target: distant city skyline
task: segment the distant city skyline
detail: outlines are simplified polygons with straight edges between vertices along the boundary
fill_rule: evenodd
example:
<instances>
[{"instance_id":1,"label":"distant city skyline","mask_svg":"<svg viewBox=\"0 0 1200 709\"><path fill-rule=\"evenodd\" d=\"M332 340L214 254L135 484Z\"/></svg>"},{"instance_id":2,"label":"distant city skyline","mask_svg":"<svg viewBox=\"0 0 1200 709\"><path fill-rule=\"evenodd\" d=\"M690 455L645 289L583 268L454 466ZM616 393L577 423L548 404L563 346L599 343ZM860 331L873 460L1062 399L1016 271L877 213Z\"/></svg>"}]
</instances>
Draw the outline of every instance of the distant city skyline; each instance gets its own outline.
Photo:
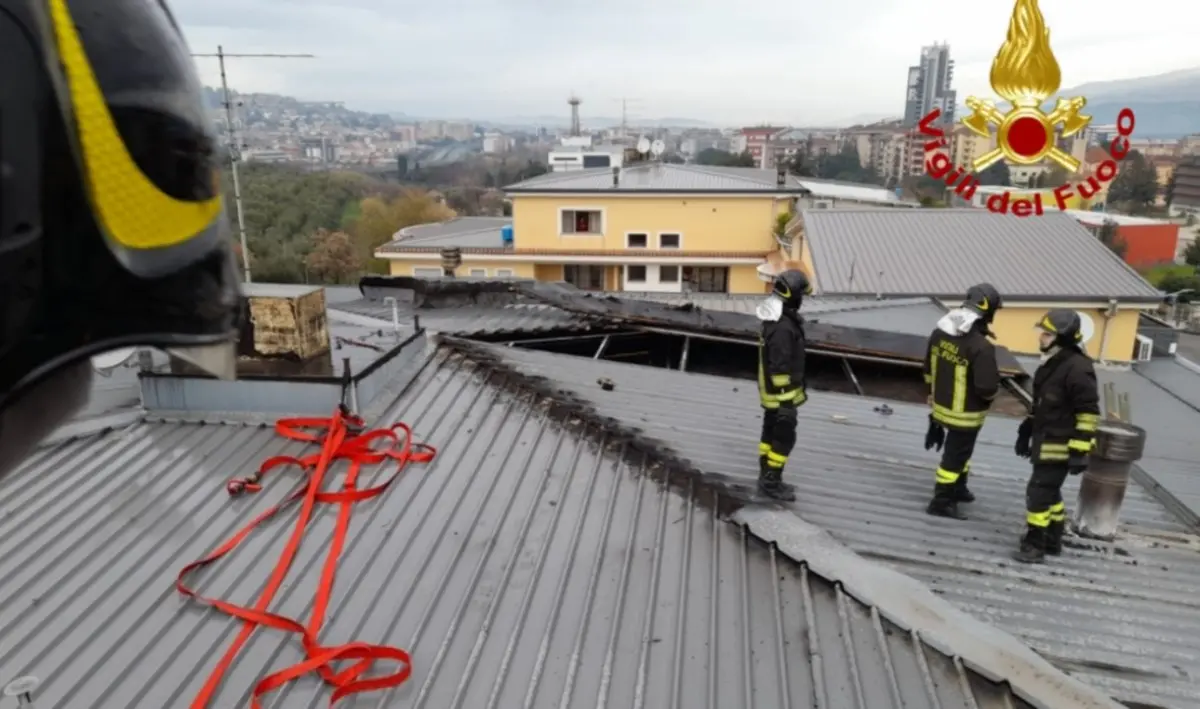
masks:
<instances>
[{"instance_id":1,"label":"distant city skyline","mask_svg":"<svg viewBox=\"0 0 1200 709\"><path fill-rule=\"evenodd\" d=\"M784 124L838 124L855 117L904 115L907 71L923 46L948 41L955 63L955 87L960 101L968 95L992 95L986 75L1005 34L1013 4L1004 1L932 16L897 0L863 0L814 6L771 0L755 5L755 20L731 22L729 4L706 0L642 5L623 0L602 4L556 5L554 14L527 0L488 3L460 0L451 7L405 6L371 0L176 0L171 4L194 52L213 52L219 43L231 52L308 52L318 57L304 60L234 59L227 66L231 84L241 90L279 93L309 100L337 100L356 110L486 120L517 116L568 115L565 99L572 91L583 97L582 116L620 116L622 96L635 99L629 112L636 117L677 116L728 125L774 122ZM1157 0L1138 3L1138 17L1172 18L1169 22L1118 22L1129 6L1106 0L1085 3L1042 0L1065 88L1084 83L1135 77L1200 66L1200 47L1191 38L1200 7ZM203 81L220 85L215 59L198 59Z\"/></svg>"}]
</instances>

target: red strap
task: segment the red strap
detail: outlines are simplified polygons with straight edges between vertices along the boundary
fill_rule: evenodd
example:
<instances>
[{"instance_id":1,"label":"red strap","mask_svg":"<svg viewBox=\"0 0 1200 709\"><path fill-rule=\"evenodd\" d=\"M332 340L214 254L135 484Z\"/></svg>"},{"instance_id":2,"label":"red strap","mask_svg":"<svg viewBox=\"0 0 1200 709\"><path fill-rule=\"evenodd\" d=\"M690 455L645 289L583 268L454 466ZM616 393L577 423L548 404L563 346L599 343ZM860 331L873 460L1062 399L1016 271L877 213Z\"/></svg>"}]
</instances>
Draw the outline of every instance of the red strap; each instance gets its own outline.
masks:
<instances>
[{"instance_id":1,"label":"red strap","mask_svg":"<svg viewBox=\"0 0 1200 709\"><path fill-rule=\"evenodd\" d=\"M344 546L353 503L380 495L402 474L408 464L430 462L437 452L432 446L414 441L410 427L400 422L390 428L361 432L363 421L339 408L330 419L298 418L279 420L274 429L284 438L321 444L321 452L303 457L277 456L262 462L257 473L247 478L231 480L226 487L230 493L257 491L265 473L282 466L297 466L308 473L308 484L258 516L205 557L182 568L175 583L179 593L244 621L240 632L220 660L192 704L192 709L208 707L235 657L258 625L300 635L308 659L262 678L252 691L251 708L261 709L260 697L309 672L316 672L334 689L330 701L331 706L341 698L366 691L399 686L411 676L411 661L407 652L398 648L357 642L323 647L318 640L333 588L338 560ZM186 585L185 578L194 571L216 561L236 548L257 526L298 500L301 505L296 525L260 597L252 608L200 595ZM266 610L287 575L316 503L338 504L340 508L331 545L315 595L313 610L307 625ZM358 490L357 481L361 466L393 461L396 466L391 476L375 487ZM340 492L321 492L324 477L334 461L347 460L349 465ZM399 667L389 675L363 677L377 660L393 661ZM357 661L338 673L332 665L343 660Z\"/></svg>"}]
</instances>

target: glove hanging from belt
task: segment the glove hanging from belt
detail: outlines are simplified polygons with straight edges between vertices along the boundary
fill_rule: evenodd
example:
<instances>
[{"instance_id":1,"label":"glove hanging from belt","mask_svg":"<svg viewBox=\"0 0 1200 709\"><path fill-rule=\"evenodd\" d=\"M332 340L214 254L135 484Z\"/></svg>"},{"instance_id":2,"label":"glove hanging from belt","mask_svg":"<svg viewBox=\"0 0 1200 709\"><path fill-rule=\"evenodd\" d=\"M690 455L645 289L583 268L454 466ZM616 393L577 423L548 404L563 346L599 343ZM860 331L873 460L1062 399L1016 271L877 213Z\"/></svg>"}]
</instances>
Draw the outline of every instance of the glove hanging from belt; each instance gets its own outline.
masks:
<instances>
[{"instance_id":1,"label":"glove hanging from belt","mask_svg":"<svg viewBox=\"0 0 1200 709\"><path fill-rule=\"evenodd\" d=\"M926 450L935 449L940 451L944 445L946 434L944 427L935 420L931 413L929 416L929 424L926 435L924 445Z\"/></svg>"}]
</instances>

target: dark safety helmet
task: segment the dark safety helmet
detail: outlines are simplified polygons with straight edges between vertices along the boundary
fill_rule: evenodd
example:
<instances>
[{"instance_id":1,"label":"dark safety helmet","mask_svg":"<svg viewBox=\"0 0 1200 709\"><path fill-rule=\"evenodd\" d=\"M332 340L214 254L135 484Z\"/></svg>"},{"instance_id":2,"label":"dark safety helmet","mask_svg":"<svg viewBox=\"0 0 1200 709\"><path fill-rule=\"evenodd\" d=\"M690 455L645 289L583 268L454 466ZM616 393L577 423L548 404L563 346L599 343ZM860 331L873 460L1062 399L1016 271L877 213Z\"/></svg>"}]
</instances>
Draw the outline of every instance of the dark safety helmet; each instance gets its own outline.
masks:
<instances>
[{"instance_id":1,"label":"dark safety helmet","mask_svg":"<svg viewBox=\"0 0 1200 709\"><path fill-rule=\"evenodd\" d=\"M996 313L1002 306L1002 299L997 289L989 283L981 283L968 289L966 296L961 306L976 313L981 316L986 323L991 323L994 319Z\"/></svg>"},{"instance_id":2,"label":"dark safety helmet","mask_svg":"<svg viewBox=\"0 0 1200 709\"><path fill-rule=\"evenodd\" d=\"M195 363L216 374L231 375L240 299L237 272L220 194L217 150L192 59L177 24L161 0L106 0L101 6L84 0L0 0L0 66L4 74L0 96L0 448L5 444L2 415L37 386L107 350L142 345L195 353Z\"/></svg>"},{"instance_id":3,"label":"dark safety helmet","mask_svg":"<svg viewBox=\"0 0 1200 709\"><path fill-rule=\"evenodd\" d=\"M1045 332L1055 335L1054 344L1061 346L1067 346L1080 347L1083 343L1083 332L1081 316L1074 310L1068 309L1055 309L1046 313L1038 323L1037 328Z\"/></svg>"},{"instance_id":4,"label":"dark safety helmet","mask_svg":"<svg viewBox=\"0 0 1200 709\"><path fill-rule=\"evenodd\" d=\"M778 274L774 279L772 293L780 297L786 307L798 310L801 305L803 296L811 293L811 285L807 275L797 269L788 269Z\"/></svg>"}]
</instances>

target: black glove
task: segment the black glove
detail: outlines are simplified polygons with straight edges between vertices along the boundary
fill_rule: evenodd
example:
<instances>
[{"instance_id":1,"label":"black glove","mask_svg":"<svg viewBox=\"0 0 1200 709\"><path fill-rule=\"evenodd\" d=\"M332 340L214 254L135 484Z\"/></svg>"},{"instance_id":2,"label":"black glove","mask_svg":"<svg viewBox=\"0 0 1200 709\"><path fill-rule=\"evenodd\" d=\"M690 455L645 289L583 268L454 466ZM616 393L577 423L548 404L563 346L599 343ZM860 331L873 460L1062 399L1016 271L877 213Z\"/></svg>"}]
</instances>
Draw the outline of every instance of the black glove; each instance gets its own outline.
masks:
<instances>
[{"instance_id":1,"label":"black glove","mask_svg":"<svg viewBox=\"0 0 1200 709\"><path fill-rule=\"evenodd\" d=\"M1019 426L1017 440L1014 449L1016 455L1023 458L1029 458L1032 453L1031 442L1033 421L1029 418L1025 418Z\"/></svg>"},{"instance_id":2,"label":"black glove","mask_svg":"<svg viewBox=\"0 0 1200 709\"><path fill-rule=\"evenodd\" d=\"M1087 470L1089 455L1079 452L1073 450L1069 455L1067 463L1068 473L1071 475L1077 475Z\"/></svg>"},{"instance_id":3,"label":"black glove","mask_svg":"<svg viewBox=\"0 0 1200 709\"><path fill-rule=\"evenodd\" d=\"M935 448L940 451L945 443L945 429L930 414L929 419L929 425L925 439L924 448L928 450Z\"/></svg>"}]
</instances>

